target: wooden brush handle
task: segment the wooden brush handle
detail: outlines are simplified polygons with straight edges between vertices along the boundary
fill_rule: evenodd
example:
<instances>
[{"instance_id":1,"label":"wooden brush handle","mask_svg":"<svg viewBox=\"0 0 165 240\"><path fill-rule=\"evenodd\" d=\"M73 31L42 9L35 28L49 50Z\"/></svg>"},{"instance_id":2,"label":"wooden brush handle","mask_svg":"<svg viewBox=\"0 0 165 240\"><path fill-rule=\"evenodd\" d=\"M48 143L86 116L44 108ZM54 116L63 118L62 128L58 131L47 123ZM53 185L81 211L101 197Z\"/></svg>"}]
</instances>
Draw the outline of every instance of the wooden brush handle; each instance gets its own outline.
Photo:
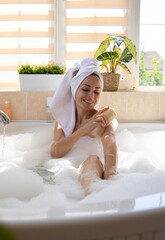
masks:
<instances>
[{"instance_id":1,"label":"wooden brush handle","mask_svg":"<svg viewBox=\"0 0 165 240\"><path fill-rule=\"evenodd\" d=\"M109 123L113 122L112 121L117 115L114 108L110 108L103 113L103 114L105 118L108 122ZM104 130L104 128L102 127L96 127L91 133L92 135L96 136L100 135L98 136L101 136Z\"/></svg>"}]
</instances>

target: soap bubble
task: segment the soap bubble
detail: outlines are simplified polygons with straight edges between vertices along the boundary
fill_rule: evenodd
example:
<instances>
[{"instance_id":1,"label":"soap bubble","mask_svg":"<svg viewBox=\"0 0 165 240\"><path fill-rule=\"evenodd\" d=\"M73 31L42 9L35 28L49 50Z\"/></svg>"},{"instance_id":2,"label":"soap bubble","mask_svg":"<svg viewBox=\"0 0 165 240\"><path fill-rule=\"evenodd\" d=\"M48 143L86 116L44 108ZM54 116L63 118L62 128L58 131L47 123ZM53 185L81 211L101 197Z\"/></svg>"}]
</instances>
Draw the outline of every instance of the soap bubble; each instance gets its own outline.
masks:
<instances>
[{"instance_id":1,"label":"soap bubble","mask_svg":"<svg viewBox=\"0 0 165 240\"><path fill-rule=\"evenodd\" d=\"M78 180L78 167L82 161L86 159L88 155L92 154L97 155L102 159L103 155L100 141L87 137L82 137L65 157L57 159L52 159L50 155L50 147L53 137L53 127L47 127L40 125L37 127L28 127L27 131L21 130L12 130L10 135L9 131L5 138L5 145L3 149L2 140L4 136L0 135L0 208L20 208L24 209L43 208L48 208L52 209L52 214L49 210L49 215L63 216L64 212L64 206L75 203L79 204L96 203L110 201L116 206L120 208L133 206L135 204L129 199L134 199L138 197L165 191L165 154L164 147L165 131L155 130L157 131L151 131L143 129L123 129L116 133L116 137L118 149L118 170L119 174L108 180L98 180L90 186L92 192L89 196L85 197L84 192ZM125 200L125 205L120 206L120 200Z\"/></svg>"}]
</instances>

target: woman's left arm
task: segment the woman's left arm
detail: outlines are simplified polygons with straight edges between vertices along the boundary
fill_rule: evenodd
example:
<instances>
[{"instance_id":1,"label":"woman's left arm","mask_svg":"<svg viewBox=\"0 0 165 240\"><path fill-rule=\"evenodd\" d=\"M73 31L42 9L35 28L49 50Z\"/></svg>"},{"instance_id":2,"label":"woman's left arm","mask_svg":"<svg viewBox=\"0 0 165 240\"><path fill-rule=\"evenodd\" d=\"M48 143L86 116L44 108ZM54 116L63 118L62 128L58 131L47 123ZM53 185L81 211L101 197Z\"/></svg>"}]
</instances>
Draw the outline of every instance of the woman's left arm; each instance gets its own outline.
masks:
<instances>
[{"instance_id":1,"label":"woman's left arm","mask_svg":"<svg viewBox=\"0 0 165 240\"><path fill-rule=\"evenodd\" d=\"M115 132L114 132L112 124L111 124L107 126L101 137L101 142L102 140L104 154L105 164L104 176L103 177L104 179L108 179L113 175L117 174L117 169L116 171L117 165L117 152L116 139Z\"/></svg>"}]
</instances>

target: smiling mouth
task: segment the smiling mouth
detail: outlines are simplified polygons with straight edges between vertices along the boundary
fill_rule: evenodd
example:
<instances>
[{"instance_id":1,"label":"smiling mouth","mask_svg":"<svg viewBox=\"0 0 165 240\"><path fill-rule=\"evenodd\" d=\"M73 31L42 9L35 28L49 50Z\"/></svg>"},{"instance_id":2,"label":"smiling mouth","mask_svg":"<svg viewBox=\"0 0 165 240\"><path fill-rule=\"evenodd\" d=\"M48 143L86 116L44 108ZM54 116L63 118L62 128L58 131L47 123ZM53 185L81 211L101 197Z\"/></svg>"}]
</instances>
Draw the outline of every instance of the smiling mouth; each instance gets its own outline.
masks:
<instances>
[{"instance_id":1,"label":"smiling mouth","mask_svg":"<svg viewBox=\"0 0 165 240\"><path fill-rule=\"evenodd\" d=\"M83 101L88 104L91 104L95 102L87 100L86 100L84 99Z\"/></svg>"}]
</instances>

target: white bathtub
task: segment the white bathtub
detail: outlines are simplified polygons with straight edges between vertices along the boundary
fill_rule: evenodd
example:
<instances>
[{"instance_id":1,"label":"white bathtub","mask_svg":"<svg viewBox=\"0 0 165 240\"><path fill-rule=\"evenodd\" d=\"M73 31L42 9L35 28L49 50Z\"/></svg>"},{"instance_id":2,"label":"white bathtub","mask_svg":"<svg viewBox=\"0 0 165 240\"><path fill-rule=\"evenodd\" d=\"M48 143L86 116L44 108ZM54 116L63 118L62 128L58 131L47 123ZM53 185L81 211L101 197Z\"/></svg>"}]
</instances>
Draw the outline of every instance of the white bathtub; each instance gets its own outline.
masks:
<instances>
[{"instance_id":1,"label":"white bathtub","mask_svg":"<svg viewBox=\"0 0 165 240\"><path fill-rule=\"evenodd\" d=\"M165 240L165 192L162 192L129 200L113 201L104 201L92 204L84 204L83 206L79 206L79 204L71 205L64 207L33 209L8 209L0 207L0 225L4 225L16 238L16 240L64 240L115 240ZM23 122L19 121L17 122L12 122L6 129L6 134L14 134L17 132L22 133L30 130L33 125L37 128L44 126L49 130L53 131L53 123L39 122ZM129 129L133 128L151 130L161 130L165 131L165 122L149 123L142 123L122 122L119 123L118 132L125 128Z\"/></svg>"}]
</instances>

